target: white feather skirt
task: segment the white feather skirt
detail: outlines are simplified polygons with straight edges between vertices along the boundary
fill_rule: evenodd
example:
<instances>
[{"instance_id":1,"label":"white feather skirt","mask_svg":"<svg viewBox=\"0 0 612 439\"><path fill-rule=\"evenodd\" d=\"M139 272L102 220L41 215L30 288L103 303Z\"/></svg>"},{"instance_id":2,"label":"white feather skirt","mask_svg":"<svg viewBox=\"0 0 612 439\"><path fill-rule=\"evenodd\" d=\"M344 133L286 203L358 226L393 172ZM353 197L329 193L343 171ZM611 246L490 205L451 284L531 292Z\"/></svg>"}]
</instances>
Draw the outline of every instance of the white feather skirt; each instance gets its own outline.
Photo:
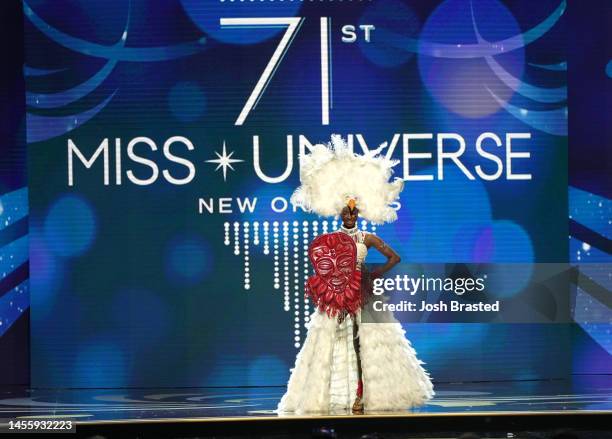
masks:
<instances>
[{"instance_id":1,"label":"white feather skirt","mask_svg":"<svg viewBox=\"0 0 612 439\"><path fill-rule=\"evenodd\" d=\"M358 377L356 356L353 343L353 319L347 318L339 325L336 319L318 311L311 316L305 341L297 356L288 384L287 390L278 405L277 412L295 414L345 413L350 411L356 395ZM360 354L362 369L364 406L366 411L401 411L422 405L434 395L431 379L418 359L401 325L389 314L371 313L366 308L356 317L359 327ZM364 314L369 313L366 321L371 323L361 323Z\"/></svg>"}]
</instances>

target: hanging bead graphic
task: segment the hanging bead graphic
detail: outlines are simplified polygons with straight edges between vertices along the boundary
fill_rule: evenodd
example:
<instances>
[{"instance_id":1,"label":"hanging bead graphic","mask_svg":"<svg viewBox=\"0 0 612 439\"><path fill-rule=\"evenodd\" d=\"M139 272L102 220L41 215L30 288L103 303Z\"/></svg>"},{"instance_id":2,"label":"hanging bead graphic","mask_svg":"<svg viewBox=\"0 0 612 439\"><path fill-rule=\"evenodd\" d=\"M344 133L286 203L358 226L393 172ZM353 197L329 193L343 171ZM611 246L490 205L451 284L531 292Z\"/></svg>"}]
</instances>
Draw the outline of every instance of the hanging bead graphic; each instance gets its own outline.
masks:
<instances>
[{"instance_id":1,"label":"hanging bead graphic","mask_svg":"<svg viewBox=\"0 0 612 439\"><path fill-rule=\"evenodd\" d=\"M259 245L260 241L259 240L259 222L257 221L256 220L253 224L253 243L255 246Z\"/></svg>"},{"instance_id":2,"label":"hanging bead graphic","mask_svg":"<svg viewBox=\"0 0 612 439\"><path fill-rule=\"evenodd\" d=\"M244 270L244 289L249 291L250 287L250 267L249 244L249 225L248 221L243 223L244 228L243 233L243 248Z\"/></svg>"},{"instance_id":3,"label":"hanging bead graphic","mask_svg":"<svg viewBox=\"0 0 612 439\"><path fill-rule=\"evenodd\" d=\"M264 247L263 251L264 255L268 255L269 253L269 225L268 221L264 221L263 226L263 233Z\"/></svg>"},{"instance_id":4,"label":"hanging bead graphic","mask_svg":"<svg viewBox=\"0 0 612 439\"><path fill-rule=\"evenodd\" d=\"M299 325L300 297L301 287L299 279L299 262L300 258L299 251L299 225L298 221L293 221L293 241L292 239L293 247L293 285L294 293L293 291L294 303L294 311L299 314L295 317L295 324ZM296 348L300 346L300 330L299 327L294 329L295 338L294 339Z\"/></svg>"},{"instance_id":5,"label":"hanging bead graphic","mask_svg":"<svg viewBox=\"0 0 612 439\"><path fill-rule=\"evenodd\" d=\"M229 246L230 244L229 232L230 228L230 223L228 222L224 222L224 244L225 246Z\"/></svg>"},{"instance_id":6,"label":"hanging bead graphic","mask_svg":"<svg viewBox=\"0 0 612 439\"><path fill-rule=\"evenodd\" d=\"M239 227L239 223L234 221L233 225L234 229L234 255L239 255L240 253L240 240L239 231L240 233Z\"/></svg>"},{"instance_id":7,"label":"hanging bead graphic","mask_svg":"<svg viewBox=\"0 0 612 439\"><path fill-rule=\"evenodd\" d=\"M302 225L303 249L303 269L304 281L309 278L310 272L310 267L308 255L309 237L308 221L303 221ZM304 319L304 326L308 322L310 313L310 309L309 302L308 298L303 295L304 301L304 307L303 311ZM314 230L314 223L313 228Z\"/></svg>"},{"instance_id":8,"label":"hanging bead graphic","mask_svg":"<svg viewBox=\"0 0 612 439\"><path fill-rule=\"evenodd\" d=\"M280 275L279 252L279 225L278 221L273 221L273 260L274 268L273 266L274 274L273 272L274 280L274 289L280 289Z\"/></svg>"},{"instance_id":9,"label":"hanging bead graphic","mask_svg":"<svg viewBox=\"0 0 612 439\"><path fill-rule=\"evenodd\" d=\"M284 220L283 225L283 278L284 300L284 310L288 312L290 309L290 297L289 274L289 264L288 245L289 241L288 230L288 222Z\"/></svg>"}]
</instances>

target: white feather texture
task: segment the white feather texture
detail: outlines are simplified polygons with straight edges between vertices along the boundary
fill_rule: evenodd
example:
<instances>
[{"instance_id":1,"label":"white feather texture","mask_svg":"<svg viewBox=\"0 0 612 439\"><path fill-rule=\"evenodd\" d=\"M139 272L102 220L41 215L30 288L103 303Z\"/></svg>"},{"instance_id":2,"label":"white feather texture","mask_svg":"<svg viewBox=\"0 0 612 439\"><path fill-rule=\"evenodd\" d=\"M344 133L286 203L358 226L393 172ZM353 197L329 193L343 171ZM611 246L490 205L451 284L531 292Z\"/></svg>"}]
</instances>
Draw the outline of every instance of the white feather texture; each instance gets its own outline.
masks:
<instances>
[{"instance_id":1,"label":"white feather texture","mask_svg":"<svg viewBox=\"0 0 612 439\"><path fill-rule=\"evenodd\" d=\"M325 217L338 216L345 205L347 197L355 197L360 217L376 224L392 222L397 219L397 214L390 204L396 200L403 188L403 180L397 177L390 181L394 167L398 162L380 155L386 144L366 154L358 155L350 150L345 140L340 135L332 135L331 142L326 145L316 144L309 153L301 156L300 178L301 184L292 195L291 202L309 212L313 212Z\"/></svg>"},{"instance_id":2,"label":"white feather texture","mask_svg":"<svg viewBox=\"0 0 612 439\"><path fill-rule=\"evenodd\" d=\"M335 318L331 318L324 313L318 311L312 315L305 343L297 356L295 366L292 370L287 389L278 406L276 412L280 414L328 414L347 413L351 409L357 390L357 369L356 356L353 345L353 320L349 317L339 324ZM421 406L434 396L433 385L405 334L401 324L390 315L385 320L374 323L361 323L362 317L358 316L359 325L360 353L364 381L363 400L366 412L401 411Z\"/></svg>"}]
</instances>

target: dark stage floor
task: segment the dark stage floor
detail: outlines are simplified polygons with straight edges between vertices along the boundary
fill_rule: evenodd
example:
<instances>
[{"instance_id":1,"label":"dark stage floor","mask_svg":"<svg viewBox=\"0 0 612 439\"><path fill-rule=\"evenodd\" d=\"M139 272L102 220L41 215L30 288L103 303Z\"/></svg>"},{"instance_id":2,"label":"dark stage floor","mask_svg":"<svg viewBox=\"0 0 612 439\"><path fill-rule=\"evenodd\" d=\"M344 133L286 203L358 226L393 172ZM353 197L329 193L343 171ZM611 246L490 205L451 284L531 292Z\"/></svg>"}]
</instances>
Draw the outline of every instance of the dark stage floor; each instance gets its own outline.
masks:
<instances>
[{"instance_id":1,"label":"dark stage floor","mask_svg":"<svg viewBox=\"0 0 612 439\"><path fill-rule=\"evenodd\" d=\"M279 417L272 412L285 389L258 387L252 388L129 389L4 389L1 394L0 405L0 423L6 424L10 420L23 419L71 419L77 423L158 420L184 421L261 420ZM612 376L591 376L574 379L570 382L565 380L462 383L436 383L436 397L425 406L411 411L376 413L367 413L358 417L432 417L446 415L495 415L546 413L581 413L612 412ZM355 417L348 413L333 413L322 417Z\"/></svg>"}]
</instances>

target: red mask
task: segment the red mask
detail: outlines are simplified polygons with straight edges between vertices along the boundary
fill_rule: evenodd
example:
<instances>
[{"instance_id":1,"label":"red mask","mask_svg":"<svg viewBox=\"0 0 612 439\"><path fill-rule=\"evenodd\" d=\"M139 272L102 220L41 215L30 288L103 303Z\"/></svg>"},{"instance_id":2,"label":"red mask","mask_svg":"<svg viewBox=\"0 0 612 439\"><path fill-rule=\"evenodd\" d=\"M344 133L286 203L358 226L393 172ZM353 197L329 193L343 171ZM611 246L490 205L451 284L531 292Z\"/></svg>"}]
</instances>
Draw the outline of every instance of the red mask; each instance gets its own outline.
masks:
<instances>
[{"instance_id":1,"label":"red mask","mask_svg":"<svg viewBox=\"0 0 612 439\"><path fill-rule=\"evenodd\" d=\"M361 305L360 282L362 273L356 269L356 244L352 238L343 233L331 233L318 236L309 246L308 254L315 271L315 275L311 276L306 283L306 293L318 308L331 316L339 314L343 317L346 313L354 315Z\"/></svg>"}]
</instances>

